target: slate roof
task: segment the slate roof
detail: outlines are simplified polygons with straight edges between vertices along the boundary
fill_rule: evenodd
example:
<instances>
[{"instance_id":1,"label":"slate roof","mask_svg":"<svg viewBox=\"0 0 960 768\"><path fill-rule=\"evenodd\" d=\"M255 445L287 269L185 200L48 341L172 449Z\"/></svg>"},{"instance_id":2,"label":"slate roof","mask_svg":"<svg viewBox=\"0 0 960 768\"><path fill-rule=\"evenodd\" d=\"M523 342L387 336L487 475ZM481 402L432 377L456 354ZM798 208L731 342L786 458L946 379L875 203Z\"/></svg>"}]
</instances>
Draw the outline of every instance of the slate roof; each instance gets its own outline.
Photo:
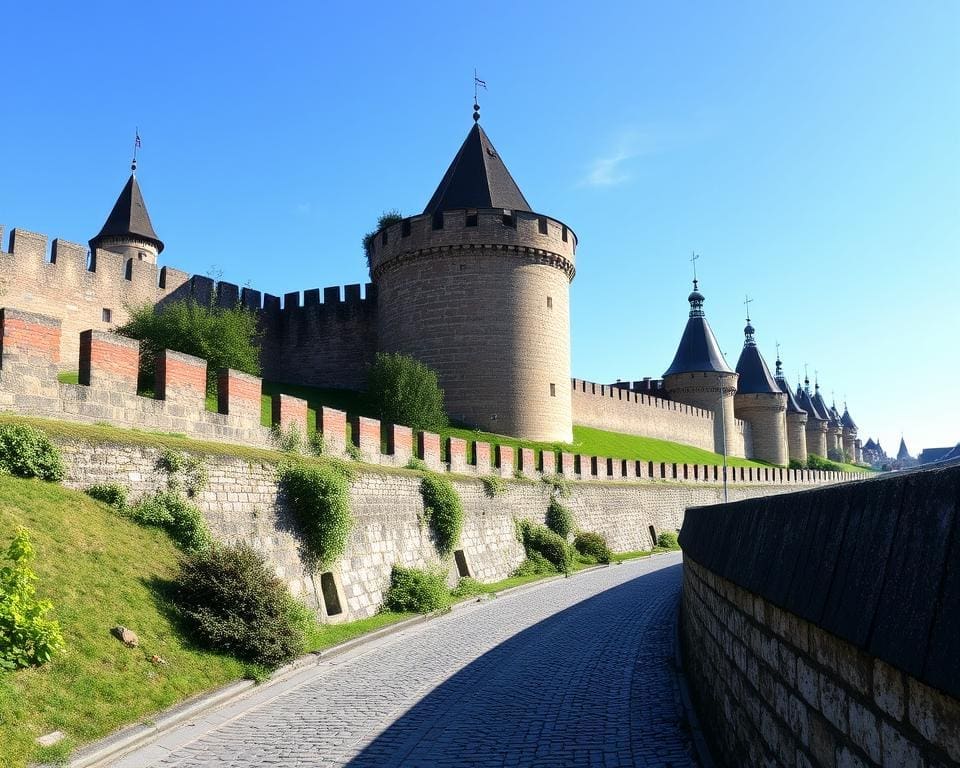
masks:
<instances>
[{"instance_id":1,"label":"slate roof","mask_svg":"<svg viewBox=\"0 0 960 768\"><path fill-rule=\"evenodd\" d=\"M850 417L849 411L846 406L844 412L841 418L841 422L843 426L851 430L856 431L858 428L851 416Z\"/></svg>"},{"instance_id":2,"label":"slate roof","mask_svg":"<svg viewBox=\"0 0 960 768\"><path fill-rule=\"evenodd\" d=\"M705 298L697 289L697 282L694 280L694 289L688 297L691 308L689 318L673 361L663 376L688 372L715 372L732 373L720 350L714 334L704 315L702 307Z\"/></svg>"},{"instance_id":3,"label":"slate roof","mask_svg":"<svg viewBox=\"0 0 960 768\"><path fill-rule=\"evenodd\" d=\"M154 230L135 175L131 174L100 232L89 241L91 249L98 248L105 238L132 236L146 240L154 244L158 252L162 252L164 245Z\"/></svg>"},{"instance_id":4,"label":"slate roof","mask_svg":"<svg viewBox=\"0 0 960 768\"><path fill-rule=\"evenodd\" d=\"M816 385L814 394L811 398L812 403L817 412L819 418L830 423L832 420L829 410L820 394L818 385Z\"/></svg>"},{"instance_id":5,"label":"slate roof","mask_svg":"<svg viewBox=\"0 0 960 768\"><path fill-rule=\"evenodd\" d=\"M808 420L815 420L826 421L827 419L821 415L813 403L813 399L809 392L809 387L803 389L798 385L796 397L800 407L803 410L808 414Z\"/></svg>"},{"instance_id":6,"label":"slate roof","mask_svg":"<svg viewBox=\"0 0 960 768\"><path fill-rule=\"evenodd\" d=\"M901 440L900 445L897 456L897 461L911 458L906 446L904 438L902 436Z\"/></svg>"},{"instance_id":7,"label":"slate roof","mask_svg":"<svg viewBox=\"0 0 960 768\"><path fill-rule=\"evenodd\" d=\"M787 396L786 405L786 412L795 414L804 413L806 412L799 404L792 390L786 382L784 377L778 366L778 372L775 379L780 389Z\"/></svg>"},{"instance_id":8,"label":"slate roof","mask_svg":"<svg viewBox=\"0 0 960 768\"><path fill-rule=\"evenodd\" d=\"M736 371L739 375L737 390L738 394L772 393L779 394L781 390L770 371L756 344L754 337L754 329L749 320L745 330L745 341L744 346L736 366Z\"/></svg>"},{"instance_id":9,"label":"slate roof","mask_svg":"<svg viewBox=\"0 0 960 768\"><path fill-rule=\"evenodd\" d=\"M475 122L425 209L424 214L431 214L443 211L468 208L492 208L531 212L531 208L489 138L479 124Z\"/></svg>"},{"instance_id":10,"label":"slate roof","mask_svg":"<svg viewBox=\"0 0 960 768\"><path fill-rule=\"evenodd\" d=\"M876 450L877 445L872 438L868 438L867 442L862 446L862 450Z\"/></svg>"}]
</instances>

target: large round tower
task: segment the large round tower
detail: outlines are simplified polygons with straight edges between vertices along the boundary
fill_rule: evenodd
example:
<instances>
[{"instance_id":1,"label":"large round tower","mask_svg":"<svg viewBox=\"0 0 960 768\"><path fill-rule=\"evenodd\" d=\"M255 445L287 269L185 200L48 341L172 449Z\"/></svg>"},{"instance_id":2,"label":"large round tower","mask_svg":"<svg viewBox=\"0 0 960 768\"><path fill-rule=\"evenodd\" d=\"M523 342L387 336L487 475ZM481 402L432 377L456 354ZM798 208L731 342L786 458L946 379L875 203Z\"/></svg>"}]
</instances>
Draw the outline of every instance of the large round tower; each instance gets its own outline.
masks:
<instances>
[{"instance_id":1,"label":"large round tower","mask_svg":"<svg viewBox=\"0 0 960 768\"><path fill-rule=\"evenodd\" d=\"M738 376L737 391L734 400L735 416L751 424L752 444L752 457L779 465L787 465L788 459L785 413L787 399L772 376L757 346L754 335L755 331L748 316L745 330L745 343L736 367Z\"/></svg>"},{"instance_id":2,"label":"large round tower","mask_svg":"<svg viewBox=\"0 0 960 768\"><path fill-rule=\"evenodd\" d=\"M570 363L569 285L573 277L576 236L564 223L533 211L482 128L476 121L423 213L385 227L375 235L370 252L371 276L377 292L379 349L402 353L414 356L438 372L450 418L489 431L543 441L572 442Z\"/></svg>"},{"instance_id":3,"label":"large round tower","mask_svg":"<svg viewBox=\"0 0 960 768\"><path fill-rule=\"evenodd\" d=\"M724 452L730 455L742 456L744 452L737 439L733 400L737 389L738 374L730 369L725 360L703 310L704 296L698 289L698 281L694 279L693 290L688 297L690 308L689 318L672 364L664 374L664 387L672 400L714 412L714 450L719 453Z\"/></svg>"},{"instance_id":4,"label":"large round tower","mask_svg":"<svg viewBox=\"0 0 960 768\"><path fill-rule=\"evenodd\" d=\"M858 429L856 424L853 420L845 402L845 408L841 417L843 450L849 457L852 462L860 462L858 447Z\"/></svg>"},{"instance_id":5,"label":"large round tower","mask_svg":"<svg viewBox=\"0 0 960 768\"><path fill-rule=\"evenodd\" d=\"M782 362L778 354L776 362L776 381L781 390L786 396L786 419L788 458L805 464L808 457L806 434L807 414L800 406L786 381L782 371Z\"/></svg>"}]
</instances>

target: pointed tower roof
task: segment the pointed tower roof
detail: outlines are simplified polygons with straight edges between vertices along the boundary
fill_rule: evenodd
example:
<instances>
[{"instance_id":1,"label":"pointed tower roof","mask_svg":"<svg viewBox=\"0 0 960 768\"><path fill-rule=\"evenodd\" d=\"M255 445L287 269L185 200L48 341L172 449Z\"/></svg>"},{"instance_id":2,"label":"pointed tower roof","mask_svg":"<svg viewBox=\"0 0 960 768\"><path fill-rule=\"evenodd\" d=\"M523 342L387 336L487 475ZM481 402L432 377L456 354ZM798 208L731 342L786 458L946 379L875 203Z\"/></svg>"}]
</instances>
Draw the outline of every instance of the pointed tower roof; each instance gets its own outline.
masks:
<instances>
[{"instance_id":1,"label":"pointed tower roof","mask_svg":"<svg viewBox=\"0 0 960 768\"><path fill-rule=\"evenodd\" d=\"M867 442L862 446L863 450L875 450L877 447L877 445L872 438L868 438Z\"/></svg>"},{"instance_id":2,"label":"pointed tower roof","mask_svg":"<svg viewBox=\"0 0 960 768\"><path fill-rule=\"evenodd\" d=\"M912 458L907 449L904 438L902 436L897 456L897 460L899 461Z\"/></svg>"},{"instance_id":3,"label":"pointed tower roof","mask_svg":"<svg viewBox=\"0 0 960 768\"><path fill-rule=\"evenodd\" d=\"M809 380L805 379L806 386L802 388L798 385L796 397L801 409L807 413L809 420L828 421L818 410L813 402L813 398L810 393L809 384Z\"/></svg>"},{"instance_id":4,"label":"pointed tower roof","mask_svg":"<svg viewBox=\"0 0 960 768\"><path fill-rule=\"evenodd\" d=\"M694 279L693 290L688 297L690 308L689 318L673 361L663 376L688 372L713 372L732 373L720 350L714 334L705 317L703 306L705 298L698 290L698 281Z\"/></svg>"},{"instance_id":5,"label":"pointed tower roof","mask_svg":"<svg viewBox=\"0 0 960 768\"><path fill-rule=\"evenodd\" d=\"M804 409L801 408L794 394L785 379L782 369L782 362L778 356L776 362L776 374L775 379L779 388L787 396L786 409L787 414L796 414L805 413Z\"/></svg>"},{"instance_id":6,"label":"pointed tower roof","mask_svg":"<svg viewBox=\"0 0 960 768\"><path fill-rule=\"evenodd\" d=\"M847 407L845 403L845 409L841 417L841 421L842 425L848 429L855 431L858 429L856 424L850 415Z\"/></svg>"},{"instance_id":7,"label":"pointed tower roof","mask_svg":"<svg viewBox=\"0 0 960 768\"><path fill-rule=\"evenodd\" d=\"M479 124L475 122L424 211L425 215L443 211L468 208L489 208L531 212L531 208L489 138Z\"/></svg>"},{"instance_id":8,"label":"pointed tower roof","mask_svg":"<svg viewBox=\"0 0 960 768\"><path fill-rule=\"evenodd\" d=\"M164 245L155 233L135 175L131 174L101 230L90 242L90 247L94 250L109 238L135 238L148 241L156 247L158 253L163 251Z\"/></svg>"},{"instance_id":9,"label":"pointed tower roof","mask_svg":"<svg viewBox=\"0 0 960 768\"><path fill-rule=\"evenodd\" d=\"M826 405L819 391L819 386L818 382L815 382L815 390L811 400L818 413L818 417L822 420L830 422L832 419L829 409Z\"/></svg>"},{"instance_id":10,"label":"pointed tower roof","mask_svg":"<svg viewBox=\"0 0 960 768\"><path fill-rule=\"evenodd\" d=\"M746 326L744 330L745 336L744 346L736 366L736 371L739 375L737 390L738 394L772 393L777 394L781 393L781 389L771 375L768 367L757 346L754 335L755 331L748 316Z\"/></svg>"}]
</instances>

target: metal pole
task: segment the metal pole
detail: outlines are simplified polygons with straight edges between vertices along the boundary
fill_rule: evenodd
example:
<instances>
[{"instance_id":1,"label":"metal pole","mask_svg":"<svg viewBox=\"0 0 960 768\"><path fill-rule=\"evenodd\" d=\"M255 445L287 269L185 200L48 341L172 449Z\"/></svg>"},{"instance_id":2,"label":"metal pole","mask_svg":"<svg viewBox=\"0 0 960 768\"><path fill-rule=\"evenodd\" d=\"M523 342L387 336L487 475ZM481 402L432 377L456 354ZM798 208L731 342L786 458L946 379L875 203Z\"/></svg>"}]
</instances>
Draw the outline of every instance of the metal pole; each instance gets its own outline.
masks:
<instances>
[{"instance_id":1,"label":"metal pole","mask_svg":"<svg viewBox=\"0 0 960 768\"><path fill-rule=\"evenodd\" d=\"M723 394L722 378L720 381L720 407L721 429L722 450L723 462L723 480L724 504L728 502L727 478L727 455L725 429L725 406Z\"/></svg>"}]
</instances>

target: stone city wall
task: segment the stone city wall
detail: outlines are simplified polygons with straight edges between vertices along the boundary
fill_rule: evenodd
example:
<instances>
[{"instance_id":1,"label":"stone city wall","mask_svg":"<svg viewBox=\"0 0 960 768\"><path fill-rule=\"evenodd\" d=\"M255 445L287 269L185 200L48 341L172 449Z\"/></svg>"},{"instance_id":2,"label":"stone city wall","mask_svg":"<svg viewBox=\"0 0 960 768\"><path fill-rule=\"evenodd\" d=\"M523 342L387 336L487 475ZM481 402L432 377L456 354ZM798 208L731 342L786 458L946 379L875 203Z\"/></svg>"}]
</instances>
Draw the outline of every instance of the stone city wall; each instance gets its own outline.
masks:
<instances>
[{"instance_id":1,"label":"stone city wall","mask_svg":"<svg viewBox=\"0 0 960 768\"><path fill-rule=\"evenodd\" d=\"M960 537L960 467L890 476L801 493L776 496L709 508L688 509L680 539L685 552L681 634L694 697L720 763L741 766L944 766L960 764Z\"/></svg>"}]
</instances>

